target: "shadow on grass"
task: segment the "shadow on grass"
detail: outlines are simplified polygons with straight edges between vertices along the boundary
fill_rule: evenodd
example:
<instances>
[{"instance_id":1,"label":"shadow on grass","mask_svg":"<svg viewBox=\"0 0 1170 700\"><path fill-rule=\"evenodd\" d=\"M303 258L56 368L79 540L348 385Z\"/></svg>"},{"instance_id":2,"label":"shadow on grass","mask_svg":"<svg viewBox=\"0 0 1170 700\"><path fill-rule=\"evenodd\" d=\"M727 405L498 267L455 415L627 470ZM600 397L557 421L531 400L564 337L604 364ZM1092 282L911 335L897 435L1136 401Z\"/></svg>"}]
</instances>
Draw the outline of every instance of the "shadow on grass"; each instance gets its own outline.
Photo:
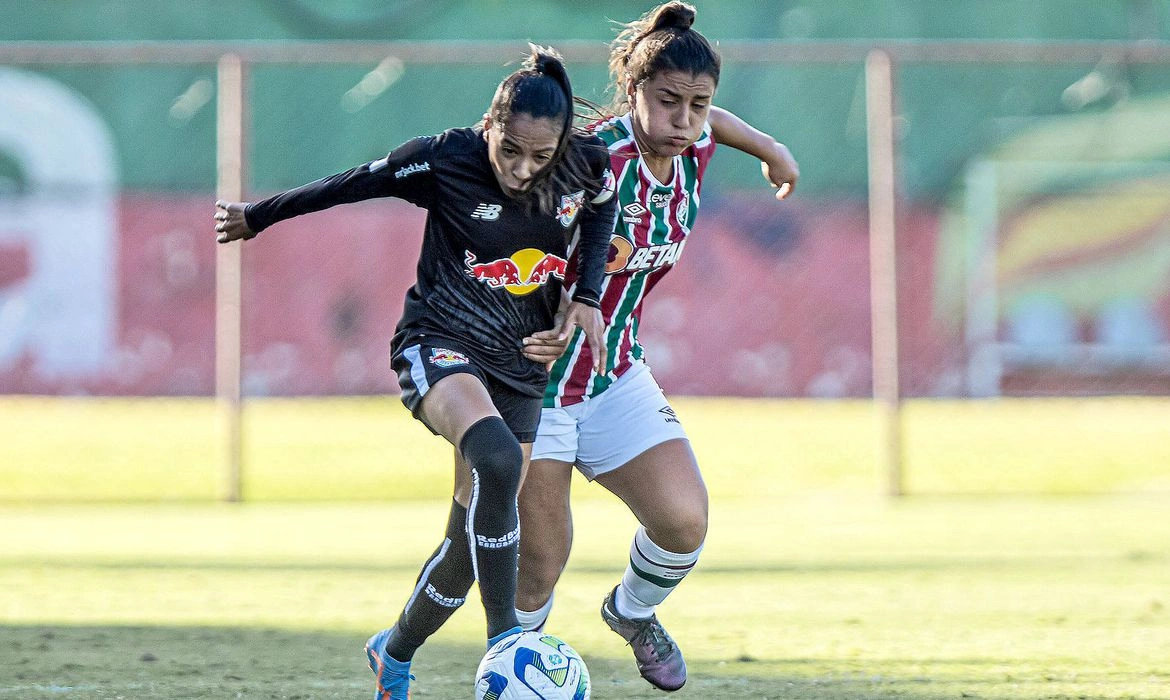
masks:
<instances>
[{"instance_id":1,"label":"shadow on grass","mask_svg":"<svg viewBox=\"0 0 1170 700\"><path fill-rule=\"evenodd\" d=\"M124 627L120 626L0 625L0 697L34 700L46 698L278 698L296 699L369 697L373 685L362 648L365 639L354 633L221 627ZM742 658L729 661L691 659L691 681L671 698L843 700L898 698L920 700L998 697L1075 697L1098 700L1116 695L1036 693L1016 685L1015 692L1004 687L1012 682L991 668L1010 667L1008 659L876 660L868 665L887 672L864 671L865 662L824 659L755 660ZM482 653L481 645L432 642L415 656L414 700L472 698L472 675ZM587 657L593 681L593 699L665 698L637 676L631 658ZM929 678L919 673L891 674L890 669L932 667L947 669L946 678ZM956 668L967 669L967 678L955 678ZM1154 700L1154 696L1126 695L1135 700Z\"/></svg>"}]
</instances>

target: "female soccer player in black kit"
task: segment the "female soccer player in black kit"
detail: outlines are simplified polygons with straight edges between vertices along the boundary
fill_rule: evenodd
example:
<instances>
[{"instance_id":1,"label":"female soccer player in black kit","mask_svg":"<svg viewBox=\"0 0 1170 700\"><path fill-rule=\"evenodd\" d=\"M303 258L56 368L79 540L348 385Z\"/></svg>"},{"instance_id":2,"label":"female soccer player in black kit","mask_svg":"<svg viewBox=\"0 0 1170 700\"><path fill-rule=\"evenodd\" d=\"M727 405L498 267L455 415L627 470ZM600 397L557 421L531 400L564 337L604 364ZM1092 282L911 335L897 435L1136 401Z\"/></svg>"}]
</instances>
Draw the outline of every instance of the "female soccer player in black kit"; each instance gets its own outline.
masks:
<instances>
[{"instance_id":1,"label":"female soccer player in black kit","mask_svg":"<svg viewBox=\"0 0 1170 700\"><path fill-rule=\"evenodd\" d=\"M424 565L415 587L395 625L374 635L365 645L379 700L407 698L410 680L410 662L417 648L459 608L476 579L487 617L488 646L520 629L514 612L519 532L517 492L536 431L548 374L543 366L522 356L522 338L553 326L571 250L580 258L579 281L566 291L572 300L559 327L563 337L579 327L586 333L600 369L605 367L605 345L598 299L605 259L616 216L607 148L597 139L574 130L572 90L563 64L554 51L534 47L524 67L500 83L481 127L453 129L404 143L385 157L252 204L217 202L218 242L249 239L278 221L345 203L386 196L399 197L429 210L415 284L407 293L404 312L392 341L391 361L402 389L402 400L417 419L455 445L468 470L456 469L455 492L444 541Z\"/></svg>"}]
</instances>

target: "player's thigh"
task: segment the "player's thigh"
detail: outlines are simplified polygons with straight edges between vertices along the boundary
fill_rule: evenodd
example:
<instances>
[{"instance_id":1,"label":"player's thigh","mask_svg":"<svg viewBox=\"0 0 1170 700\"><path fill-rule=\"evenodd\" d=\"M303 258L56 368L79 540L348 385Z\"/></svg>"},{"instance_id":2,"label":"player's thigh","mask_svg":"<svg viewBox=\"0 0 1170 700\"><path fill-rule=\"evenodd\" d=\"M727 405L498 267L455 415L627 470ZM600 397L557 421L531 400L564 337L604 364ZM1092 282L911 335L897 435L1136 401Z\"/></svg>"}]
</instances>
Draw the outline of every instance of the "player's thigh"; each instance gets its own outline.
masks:
<instances>
[{"instance_id":1,"label":"player's thigh","mask_svg":"<svg viewBox=\"0 0 1170 700\"><path fill-rule=\"evenodd\" d=\"M708 516L708 493L697 462L688 439L672 439L655 445L636 456L620 467L598 475L596 481L621 499L658 544L673 551L689 551L700 544L705 536Z\"/></svg>"},{"instance_id":2,"label":"player's thigh","mask_svg":"<svg viewBox=\"0 0 1170 700\"><path fill-rule=\"evenodd\" d=\"M422 400L420 412L426 423L436 432L458 447L464 434L469 427L485 417L500 415L480 377L468 372L460 372L447 375L433 385Z\"/></svg>"}]
</instances>

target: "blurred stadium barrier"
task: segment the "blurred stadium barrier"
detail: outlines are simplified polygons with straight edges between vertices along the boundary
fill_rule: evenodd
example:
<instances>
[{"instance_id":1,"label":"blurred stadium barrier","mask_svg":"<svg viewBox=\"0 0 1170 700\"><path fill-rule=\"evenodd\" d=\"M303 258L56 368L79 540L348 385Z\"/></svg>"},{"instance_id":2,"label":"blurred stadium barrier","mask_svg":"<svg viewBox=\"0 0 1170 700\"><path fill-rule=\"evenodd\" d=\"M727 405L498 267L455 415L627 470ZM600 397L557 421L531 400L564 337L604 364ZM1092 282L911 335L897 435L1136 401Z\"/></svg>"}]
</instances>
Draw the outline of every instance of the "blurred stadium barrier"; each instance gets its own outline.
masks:
<instances>
[{"instance_id":1,"label":"blurred stadium barrier","mask_svg":"<svg viewBox=\"0 0 1170 700\"><path fill-rule=\"evenodd\" d=\"M247 194L254 198L371 159L414 135L477 121L508 58L520 55L522 45L508 42L148 45L1 44L0 130L0 393L205 396L214 392L214 249L210 218L215 189L215 59L236 50L248 68ZM895 67L898 190L897 239L901 395L910 396L1166 393L1170 372L1170 201L1161 176L1170 161L1170 138L1162 125L1170 114L1170 50L1158 43L886 43ZM799 196L782 205L771 201L749 158L725 150L708 180L699 228L683 263L649 302L645 335L655 370L670 393L702 395L864 397L872 392L863 62L870 45L853 42L723 42L728 64L720 101L792 144L806 172ZM401 202L363 204L287 223L246 247L243 265L243 391L250 395L367 394L395 391L385 364L386 345L413 273L422 213ZM820 139L840 139L855 156L847 171L829 175L794 142L770 110L775 105L815 105ZM568 44L583 91L598 100L605 98L602 46Z\"/></svg>"},{"instance_id":2,"label":"blurred stadium barrier","mask_svg":"<svg viewBox=\"0 0 1170 700\"><path fill-rule=\"evenodd\" d=\"M799 194L782 205L772 201L751 158L724 149L709 173L699 225L685 260L648 302L644 338L659 381L670 394L762 397L869 398L873 390L866 120L865 57L877 47L893 58L896 197L898 397L1083 396L1110 394L1170 394L1170 50L1166 42L831 42L725 41L719 102L787 142L802 162ZM256 198L377 157L414 135L477 121L497 82L523 50L522 42L64 43L0 41L0 394L209 397L215 393L216 256L211 217L216 188L216 61L226 53L240 56L246 75L245 196ZM288 222L243 247L240 385L245 396L372 395L397 391L385 354L420 247L422 212L399 201L369 202ZM605 102L604 47L596 42L560 42L581 93Z\"/></svg>"}]
</instances>

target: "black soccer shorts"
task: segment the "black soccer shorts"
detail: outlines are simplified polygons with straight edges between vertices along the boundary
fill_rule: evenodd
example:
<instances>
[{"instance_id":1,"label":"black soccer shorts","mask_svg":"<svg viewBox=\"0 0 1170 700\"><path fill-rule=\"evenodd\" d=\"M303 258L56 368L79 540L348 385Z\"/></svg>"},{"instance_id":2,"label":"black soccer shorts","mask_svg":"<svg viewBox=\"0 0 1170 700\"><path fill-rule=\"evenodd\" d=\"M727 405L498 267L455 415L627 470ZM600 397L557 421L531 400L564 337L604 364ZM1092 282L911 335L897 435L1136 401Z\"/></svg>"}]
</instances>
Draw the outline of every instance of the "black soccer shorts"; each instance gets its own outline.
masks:
<instances>
[{"instance_id":1,"label":"black soccer shorts","mask_svg":"<svg viewBox=\"0 0 1170 700\"><path fill-rule=\"evenodd\" d=\"M448 339L429 337L406 340L391 353L391 367L397 374L403 404L433 433L438 434L420 412L423 399L432 386L445 377L459 373L468 373L477 377L485 386L493 403L510 430L522 444L534 441L540 418L542 398L526 395L500 381L485 369L485 363L476 361L476 357L456 342Z\"/></svg>"}]
</instances>

